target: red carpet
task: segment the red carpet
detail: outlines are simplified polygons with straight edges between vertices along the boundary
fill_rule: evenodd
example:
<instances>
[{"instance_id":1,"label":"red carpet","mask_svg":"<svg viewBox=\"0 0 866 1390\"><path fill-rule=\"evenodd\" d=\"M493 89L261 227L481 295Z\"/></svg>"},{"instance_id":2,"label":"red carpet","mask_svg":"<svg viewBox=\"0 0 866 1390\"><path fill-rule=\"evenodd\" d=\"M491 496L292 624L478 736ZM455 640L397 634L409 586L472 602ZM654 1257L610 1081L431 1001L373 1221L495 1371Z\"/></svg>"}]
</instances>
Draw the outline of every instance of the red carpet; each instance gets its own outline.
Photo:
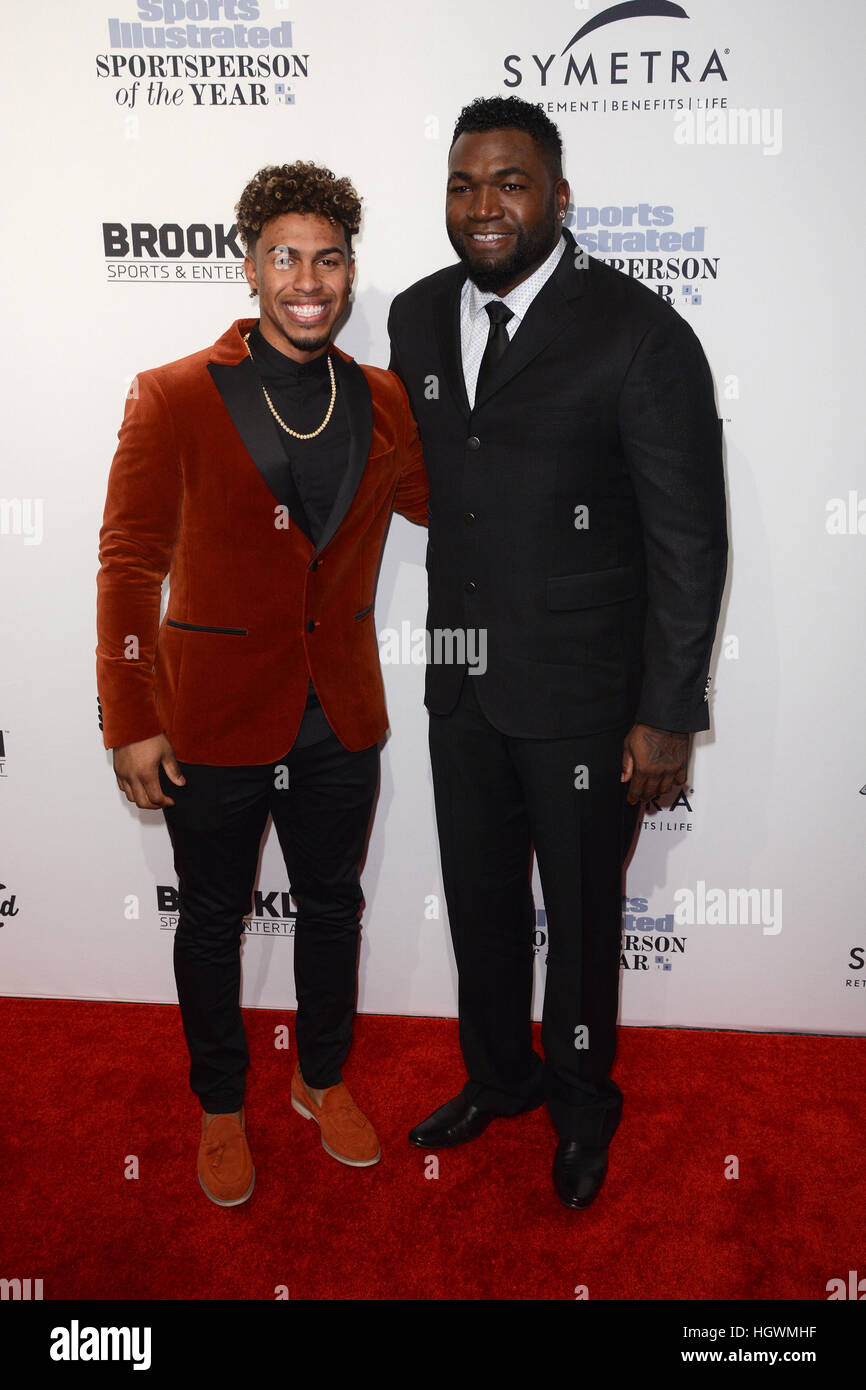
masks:
<instances>
[{"instance_id":1,"label":"red carpet","mask_svg":"<svg viewBox=\"0 0 866 1390\"><path fill-rule=\"evenodd\" d=\"M200 1113L186 1083L186 1055L176 1007L0 999L6 1061L0 1153L4 1183L0 1277L43 1279L43 1299L272 1300L284 1285L291 1300L572 1300L582 1284L592 1300L694 1299L827 1300L827 1280L866 1270L863 1224L866 1039L622 1028L615 1075L627 1098L605 1188L588 1213L570 1213L556 1201L549 1176L555 1140L545 1109L495 1124L471 1145L439 1154L439 1179L424 1177L430 1161L406 1142L407 1129L458 1090L464 1078L453 1021L360 1016L346 1081L378 1130L384 1157L376 1169L352 1170L332 1160L321 1147L317 1127L291 1111L288 1096L294 1053L274 1049L275 1029L292 1015L251 1009L245 1015L253 1063L247 1088L248 1132L257 1171L255 1195L244 1208L218 1210L203 1195L194 1172ZM123 1177L130 1154L138 1157L138 1180ZM739 1160L739 1179L725 1179L731 1154Z\"/></svg>"}]
</instances>

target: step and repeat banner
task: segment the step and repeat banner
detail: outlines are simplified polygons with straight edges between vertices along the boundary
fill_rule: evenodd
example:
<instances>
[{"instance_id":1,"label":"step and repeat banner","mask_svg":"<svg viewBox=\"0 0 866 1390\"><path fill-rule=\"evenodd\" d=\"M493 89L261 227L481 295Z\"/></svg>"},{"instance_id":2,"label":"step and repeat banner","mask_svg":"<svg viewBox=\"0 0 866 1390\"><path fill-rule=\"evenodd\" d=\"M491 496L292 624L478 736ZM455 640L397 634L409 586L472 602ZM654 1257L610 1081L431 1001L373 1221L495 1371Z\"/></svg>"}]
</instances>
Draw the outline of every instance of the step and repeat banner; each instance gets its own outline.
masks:
<instances>
[{"instance_id":1,"label":"step and repeat banner","mask_svg":"<svg viewBox=\"0 0 866 1390\"><path fill-rule=\"evenodd\" d=\"M176 880L163 816L131 808L117 787L98 727L94 662L97 538L123 401L137 372L207 347L251 307L232 210L246 182L262 165L311 158L352 179L365 201L353 305L337 341L362 362L387 365L386 313L395 293L453 259L442 220L448 147L458 110L477 95L512 94L541 105L562 131L573 200L566 221L588 252L649 285L695 327L712 366L725 431L732 554L713 666L712 732L696 737L689 781L679 796L646 808L623 902L621 1019L624 1023L860 1034L866 1019L864 636L866 496L863 456L863 11L842 0L816 7L794 0L685 0L684 5L442 0L436 6L287 0L37 0L7 9L2 60L6 139L4 438L0 508L2 679L0 683L0 991L16 995L172 1002ZM397 516L390 527L375 611L391 724L363 881L366 903L358 1005L362 1012L455 1015L456 991L434 824L424 704L425 535ZM293 904L276 836L268 834L243 945L244 1004L293 1007ZM544 897L536 880L536 1016L540 1015L546 948Z\"/></svg>"}]
</instances>

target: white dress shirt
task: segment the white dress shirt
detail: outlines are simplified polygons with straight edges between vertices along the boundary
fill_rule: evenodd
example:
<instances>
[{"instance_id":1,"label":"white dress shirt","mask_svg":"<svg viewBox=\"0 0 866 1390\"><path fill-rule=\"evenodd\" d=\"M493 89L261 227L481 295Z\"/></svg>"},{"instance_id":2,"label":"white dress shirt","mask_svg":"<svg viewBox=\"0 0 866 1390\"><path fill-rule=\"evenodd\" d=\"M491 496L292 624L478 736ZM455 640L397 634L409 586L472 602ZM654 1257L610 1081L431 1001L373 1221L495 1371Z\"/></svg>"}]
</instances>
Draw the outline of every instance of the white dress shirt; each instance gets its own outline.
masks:
<instances>
[{"instance_id":1,"label":"white dress shirt","mask_svg":"<svg viewBox=\"0 0 866 1390\"><path fill-rule=\"evenodd\" d=\"M566 238L561 236L554 250L535 272L506 295L501 297L493 292L482 292L468 277L461 292L460 320L463 372L469 404L474 408L476 386L481 362L487 344L490 328L490 319L484 307L495 299L510 308L513 316L505 326L509 339L513 339L533 300L552 274L566 248Z\"/></svg>"}]
</instances>

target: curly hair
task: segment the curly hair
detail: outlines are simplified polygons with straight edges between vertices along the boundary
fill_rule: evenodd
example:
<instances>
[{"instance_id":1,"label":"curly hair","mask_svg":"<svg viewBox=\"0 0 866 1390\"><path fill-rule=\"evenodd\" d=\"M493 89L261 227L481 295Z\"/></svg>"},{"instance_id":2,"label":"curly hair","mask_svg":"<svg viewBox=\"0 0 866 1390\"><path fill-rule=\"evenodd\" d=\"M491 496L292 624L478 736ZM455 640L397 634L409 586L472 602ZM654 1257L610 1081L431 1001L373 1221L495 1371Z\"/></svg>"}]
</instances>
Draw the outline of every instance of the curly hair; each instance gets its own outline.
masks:
<instances>
[{"instance_id":1,"label":"curly hair","mask_svg":"<svg viewBox=\"0 0 866 1390\"><path fill-rule=\"evenodd\" d=\"M459 136L465 133L474 133L513 128L523 131L533 139L546 157L552 176L556 179L562 178L562 141L558 128L539 107L514 96L504 97L478 98L463 108L458 117L453 133L452 146Z\"/></svg>"},{"instance_id":2,"label":"curly hair","mask_svg":"<svg viewBox=\"0 0 866 1390\"><path fill-rule=\"evenodd\" d=\"M333 224L343 226L348 250L351 254L351 239L360 227L361 200L348 178L336 178L331 170L306 161L297 161L292 164L265 166L253 177L244 189L235 209L237 226L246 251L252 255L262 227L269 219L288 213L312 214L323 217Z\"/></svg>"}]
</instances>

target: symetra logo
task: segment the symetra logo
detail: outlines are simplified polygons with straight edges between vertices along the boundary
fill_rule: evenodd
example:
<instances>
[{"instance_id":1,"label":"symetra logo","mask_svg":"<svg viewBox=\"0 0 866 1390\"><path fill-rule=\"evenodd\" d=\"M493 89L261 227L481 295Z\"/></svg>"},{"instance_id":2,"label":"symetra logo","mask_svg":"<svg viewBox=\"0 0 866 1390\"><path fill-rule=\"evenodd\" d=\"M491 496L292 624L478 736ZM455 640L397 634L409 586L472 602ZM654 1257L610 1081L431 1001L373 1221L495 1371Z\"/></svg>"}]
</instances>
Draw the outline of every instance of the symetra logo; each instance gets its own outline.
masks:
<instances>
[{"instance_id":1,"label":"symetra logo","mask_svg":"<svg viewBox=\"0 0 866 1390\"><path fill-rule=\"evenodd\" d=\"M502 60L505 71L504 86L512 88L534 82L541 87L579 88L620 87L643 82L649 85L705 83L712 79L727 83L727 75L716 47L696 57L685 48L664 50L647 44L636 53L623 48L604 54L583 48L583 39L612 24L629 19L653 18L686 20L690 17L681 6L660 0L634 0L609 7L591 18L570 38L560 53L509 54Z\"/></svg>"},{"instance_id":2,"label":"symetra logo","mask_svg":"<svg viewBox=\"0 0 866 1390\"><path fill-rule=\"evenodd\" d=\"M666 0L630 0L630 3L621 3L610 7L586 22L577 32L562 52L566 52L582 38L591 32L620 19L655 16L664 16L687 19L688 15L681 7Z\"/></svg>"}]
</instances>

